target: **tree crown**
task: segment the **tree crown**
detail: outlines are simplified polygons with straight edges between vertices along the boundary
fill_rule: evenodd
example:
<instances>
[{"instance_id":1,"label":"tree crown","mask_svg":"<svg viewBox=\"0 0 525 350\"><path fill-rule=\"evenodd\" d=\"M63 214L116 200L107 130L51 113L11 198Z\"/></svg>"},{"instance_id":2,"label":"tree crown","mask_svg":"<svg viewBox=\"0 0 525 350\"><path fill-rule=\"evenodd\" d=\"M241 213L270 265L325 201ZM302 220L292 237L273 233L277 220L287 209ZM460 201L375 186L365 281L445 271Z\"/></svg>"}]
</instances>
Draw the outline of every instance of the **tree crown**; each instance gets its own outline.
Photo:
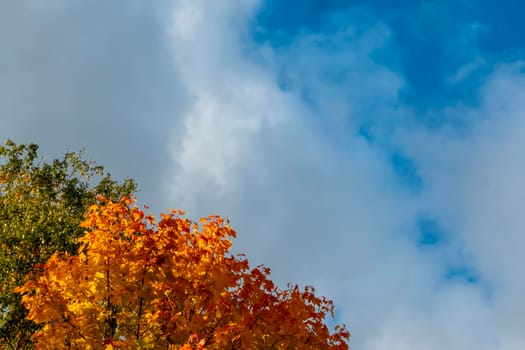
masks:
<instances>
[{"instance_id":1,"label":"tree crown","mask_svg":"<svg viewBox=\"0 0 525 350\"><path fill-rule=\"evenodd\" d=\"M43 326L33 337L37 349L52 349L65 347L92 349L162 349L347 349L348 332L344 326L337 326L332 333L325 323L325 318L333 314L332 302L323 297L317 297L312 287L300 288L296 285L290 285L285 289L278 288L269 278L270 269L261 265L252 269L244 255L230 254L231 240L236 234L227 221L218 216L210 216L197 223L185 218L183 212L175 210L162 215L159 221L139 210L132 199L125 197L117 203L106 199L91 206L81 226L87 231L78 240L80 246L75 254L56 253L45 263L38 265L15 292L23 294L22 301L29 311L27 318Z\"/></svg>"}]
</instances>

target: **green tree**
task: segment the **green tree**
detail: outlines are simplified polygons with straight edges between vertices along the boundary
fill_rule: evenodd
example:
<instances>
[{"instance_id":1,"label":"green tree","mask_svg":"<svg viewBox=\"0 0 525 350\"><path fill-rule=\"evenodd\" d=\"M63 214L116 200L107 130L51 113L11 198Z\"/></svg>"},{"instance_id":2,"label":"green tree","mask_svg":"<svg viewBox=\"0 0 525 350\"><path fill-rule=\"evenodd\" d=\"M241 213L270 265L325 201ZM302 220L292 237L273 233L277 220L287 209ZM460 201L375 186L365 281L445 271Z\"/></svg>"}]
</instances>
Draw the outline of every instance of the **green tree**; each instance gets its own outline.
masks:
<instances>
[{"instance_id":1,"label":"green tree","mask_svg":"<svg viewBox=\"0 0 525 350\"><path fill-rule=\"evenodd\" d=\"M39 327L31 321L25 319L27 312L20 302L20 295L13 293L13 288L23 283L25 275L31 271L36 264L45 262L56 251L74 253L78 248L77 240L83 233L83 229L79 226L88 207L96 203L99 195L118 201L123 196L127 196L135 190L136 185L133 180L127 179L121 183L115 182L102 166L83 159L81 152L67 152L62 159L57 159L47 162L38 156L38 146L34 144L17 145L9 139L4 146L0 147L0 349L31 349L30 337Z\"/></svg>"}]
</instances>

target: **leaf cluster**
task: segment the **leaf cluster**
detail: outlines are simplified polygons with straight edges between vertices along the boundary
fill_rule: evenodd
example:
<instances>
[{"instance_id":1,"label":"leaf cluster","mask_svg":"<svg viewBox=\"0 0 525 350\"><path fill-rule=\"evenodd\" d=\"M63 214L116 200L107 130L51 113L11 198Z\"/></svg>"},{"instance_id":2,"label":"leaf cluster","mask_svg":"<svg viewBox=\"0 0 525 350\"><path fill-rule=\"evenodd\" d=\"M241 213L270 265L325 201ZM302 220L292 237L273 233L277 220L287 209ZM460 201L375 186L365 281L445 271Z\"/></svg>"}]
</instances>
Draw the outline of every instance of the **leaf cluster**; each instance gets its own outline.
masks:
<instances>
[{"instance_id":1,"label":"leaf cluster","mask_svg":"<svg viewBox=\"0 0 525 350\"><path fill-rule=\"evenodd\" d=\"M174 210L162 215L159 222L136 207L132 199L124 198L118 202L106 200L91 206L81 226L87 231L78 239L79 247L76 254L56 253L29 274L24 285L15 290L23 295L22 302L29 311L28 319L43 326L32 337L36 349L255 349L348 349L349 334L344 326L337 326L332 333L325 323L326 317L333 315L333 306L330 300L316 296L313 287L300 288L290 285L285 289L278 288L269 278L269 268L262 266L251 268L245 256L230 254L231 240L236 234L226 221L217 215L204 218L199 223L193 222L183 216L183 212Z\"/></svg>"},{"instance_id":2,"label":"leaf cluster","mask_svg":"<svg viewBox=\"0 0 525 350\"><path fill-rule=\"evenodd\" d=\"M135 190L136 186L132 180L126 180L120 184L111 179L110 174L104 171L103 167L82 158L82 152L67 152L62 159L57 159L47 162L39 157L37 144L17 145L9 139L4 146L0 146L0 349L17 349L30 348L29 336L39 328L34 323L25 319L27 312L20 304L20 296L12 292L14 287L23 283L24 276L31 271L35 265L47 261L55 251L60 251L74 253L78 247L76 240L83 232L79 225L87 208L97 202L97 196L102 195L117 200Z\"/></svg>"}]
</instances>

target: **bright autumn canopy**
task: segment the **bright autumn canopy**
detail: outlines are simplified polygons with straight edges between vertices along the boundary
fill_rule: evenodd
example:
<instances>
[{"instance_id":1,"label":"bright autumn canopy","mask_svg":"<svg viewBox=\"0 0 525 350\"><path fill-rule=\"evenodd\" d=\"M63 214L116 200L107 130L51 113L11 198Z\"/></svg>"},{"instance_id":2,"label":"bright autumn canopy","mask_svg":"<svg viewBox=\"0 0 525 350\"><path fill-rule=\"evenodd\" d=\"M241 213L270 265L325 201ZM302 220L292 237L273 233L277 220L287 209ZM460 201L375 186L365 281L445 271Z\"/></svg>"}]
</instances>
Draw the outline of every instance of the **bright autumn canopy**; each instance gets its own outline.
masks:
<instances>
[{"instance_id":1,"label":"bright autumn canopy","mask_svg":"<svg viewBox=\"0 0 525 350\"><path fill-rule=\"evenodd\" d=\"M196 224L183 216L183 212L177 211L162 215L158 223L138 208L132 199L124 198L118 203L104 200L90 207L81 226L87 231L79 240L80 248L75 256L57 252L44 264L38 265L26 278L25 284L14 291L23 295L22 302L29 311L27 318L42 326L32 337L36 349L261 349L348 349L349 334L344 326L336 326L332 332L325 323L326 318L334 313L331 301L315 295L312 286L301 289L296 285L280 290L269 278L269 269L261 266L251 269L244 256L230 254L231 240L237 234L220 216L211 216Z\"/></svg>"}]
</instances>

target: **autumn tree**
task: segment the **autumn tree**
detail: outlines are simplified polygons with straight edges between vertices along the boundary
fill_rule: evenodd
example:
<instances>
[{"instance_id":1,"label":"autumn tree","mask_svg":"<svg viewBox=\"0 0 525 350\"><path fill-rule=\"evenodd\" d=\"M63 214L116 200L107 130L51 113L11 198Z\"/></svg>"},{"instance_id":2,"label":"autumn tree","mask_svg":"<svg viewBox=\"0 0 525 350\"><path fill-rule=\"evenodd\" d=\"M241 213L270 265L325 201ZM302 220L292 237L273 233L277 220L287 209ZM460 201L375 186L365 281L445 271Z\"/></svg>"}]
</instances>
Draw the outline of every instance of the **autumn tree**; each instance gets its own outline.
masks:
<instances>
[{"instance_id":1,"label":"autumn tree","mask_svg":"<svg viewBox=\"0 0 525 350\"><path fill-rule=\"evenodd\" d=\"M332 332L325 323L327 317L333 314L333 306L330 300L315 295L312 287L300 288L294 284L280 290L269 278L269 268L262 266L251 268L243 255L230 254L231 240L237 234L220 216L210 216L195 223L184 217L184 212L172 210L169 214L163 214L157 224L151 215L147 215L127 197L116 203L108 200L90 207L81 226L87 231L78 241L80 246L76 254L56 253L46 262L37 266L27 277L25 284L15 290L23 295L22 302L29 310L28 319L44 326L33 335L35 349L255 349L348 349L349 334L344 326L336 326Z\"/></svg>"},{"instance_id":2,"label":"autumn tree","mask_svg":"<svg viewBox=\"0 0 525 350\"><path fill-rule=\"evenodd\" d=\"M83 234L83 229L79 225L87 208L96 202L97 196L102 195L117 200L135 190L135 183L129 179L118 185L102 167L82 159L81 153L66 153L64 157L47 162L38 156L38 146L34 144L18 145L8 140L4 146L0 146L0 349L19 349L30 348L29 336L39 328L34 322L25 319L27 311L20 303L20 295L14 293L12 288L23 283L23 278L36 264L46 262L55 251L74 253L78 248L77 238Z\"/></svg>"}]
</instances>

